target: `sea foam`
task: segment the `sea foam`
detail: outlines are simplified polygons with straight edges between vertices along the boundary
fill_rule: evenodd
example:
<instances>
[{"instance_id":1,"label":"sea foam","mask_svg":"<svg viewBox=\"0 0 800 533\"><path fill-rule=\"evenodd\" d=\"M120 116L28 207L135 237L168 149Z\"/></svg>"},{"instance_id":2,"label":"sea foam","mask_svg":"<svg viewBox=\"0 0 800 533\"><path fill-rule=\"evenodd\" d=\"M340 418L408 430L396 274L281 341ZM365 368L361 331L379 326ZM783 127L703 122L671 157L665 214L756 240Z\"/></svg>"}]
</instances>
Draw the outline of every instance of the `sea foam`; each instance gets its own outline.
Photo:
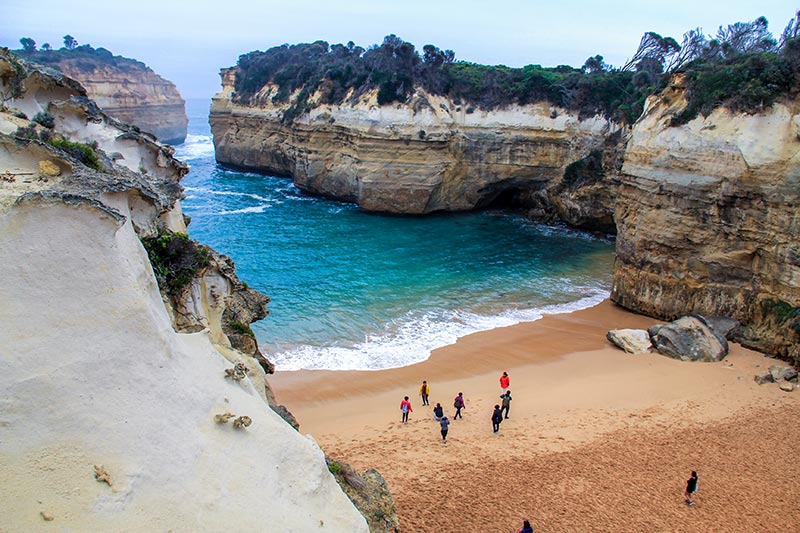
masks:
<instances>
[{"instance_id":1,"label":"sea foam","mask_svg":"<svg viewBox=\"0 0 800 533\"><path fill-rule=\"evenodd\" d=\"M576 301L549 305L528 309L510 309L492 316L460 311L453 311L445 313L427 313L418 317L410 315L398 320L393 332L369 337L351 347L333 346L303 346L269 355L277 369L284 371L307 369L346 370L380 370L411 365L428 359L435 349L455 343L458 338L477 332L538 320L547 315L571 312L595 306L608 297L608 291L594 288L585 288L586 296Z\"/></svg>"}]
</instances>

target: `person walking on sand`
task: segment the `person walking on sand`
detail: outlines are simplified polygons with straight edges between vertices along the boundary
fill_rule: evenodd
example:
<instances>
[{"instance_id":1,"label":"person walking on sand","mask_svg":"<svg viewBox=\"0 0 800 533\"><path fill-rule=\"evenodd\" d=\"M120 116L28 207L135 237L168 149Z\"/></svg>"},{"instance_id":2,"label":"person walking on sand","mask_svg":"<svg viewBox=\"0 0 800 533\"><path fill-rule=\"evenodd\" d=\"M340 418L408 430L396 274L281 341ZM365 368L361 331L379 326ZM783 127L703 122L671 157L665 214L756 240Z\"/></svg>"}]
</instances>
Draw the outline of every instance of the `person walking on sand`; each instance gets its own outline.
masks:
<instances>
[{"instance_id":1,"label":"person walking on sand","mask_svg":"<svg viewBox=\"0 0 800 533\"><path fill-rule=\"evenodd\" d=\"M508 414L510 409L510 403L512 399L510 389L505 394L500 396L501 400L502 400L501 405L502 405L501 412L505 411L504 412L504 418L507 419L509 418Z\"/></svg>"},{"instance_id":2,"label":"person walking on sand","mask_svg":"<svg viewBox=\"0 0 800 533\"><path fill-rule=\"evenodd\" d=\"M498 433L500 424L503 419L501 410L499 405L494 405L494 411L491 418L493 426L493 433Z\"/></svg>"},{"instance_id":3,"label":"person walking on sand","mask_svg":"<svg viewBox=\"0 0 800 533\"><path fill-rule=\"evenodd\" d=\"M440 421L442 441L445 445L447 443L447 439L446 439L448 432L450 422L446 415L443 415Z\"/></svg>"},{"instance_id":4,"label":"person walking on sand","mask_svg":"<svg viewBox=\"0 0 800 533\"><path fill-rule=\"evenodd\" d=\"M523 522L523 526L522 529L518 530L517 533L534 533L534 531L530 524L530 523L526 518Z\"/></svg>"},{"instance_id":5,"label":"person walking on sand","mask_svg":"<svg viewBox=\"0 0 800 533\"><path fill-rule=\"evenodd\" d=\"M443 412L443 408L440 403L437 403L433 410L433 414L436 421L439 421L445 416Z\"/></svg>"},{"instance_id":6,"label":"person walking on sand","mask_svg":"<svg viewBox=\"0 0 800 533\"><path fill-rule=\"evenodd\" d=\"M687 484L685 494L685 500L686 504L690 506L695 505L692 499L694 494L698 491L698 477L696 471L692 471L690 477L687 481Z\"/></svg>"},{"instance_id":7,"label":"person walking on sand","mask_svg":"<svg viewBox=\"0 0 800 533\"><path fill-rule=\"evenodd\" d=\"M430 393L430 389L426 381L423 381L421 386L420 389L420 393L422 400L422 405L425 406L429 406L428 398Z\"/></svg>"},{"instance_id":8,"label":"person walking on sand","mask_svg":"<svg viewBox=\"0 0 800 533\"><path fill-rule=\"evenodd\" d=\"M454 416L454 420L460 418L464 419L460 411L465 408L465 403L462 392L459 392L457 396L454 399L454 407L456 408L456 412Z\"/></svg>"},{"instance_id":9,"label":"person walking on sand","mask_svg":"<svg viewBox=\"0 0 800 533\"><path fill-rule=\"evenodd\" d=\"M510 379L507 373L508 372L503 372L502 376L500 378L500 384L502 393L505 394L507 391L510 385Z\"/></svg>"},{"instance_id":10,"label":"person walking on sand","mask_svg":"<svg viewBox=\"0 0 800 533\"><path fill-rule=\"evenodd\" d=\"M408 422L408 416L410 412L413 412L413 410L408 396L405 396L403 401L401 401L400 408L402 415L402 423L405 424Z\"/></svg>"}]
</instances>

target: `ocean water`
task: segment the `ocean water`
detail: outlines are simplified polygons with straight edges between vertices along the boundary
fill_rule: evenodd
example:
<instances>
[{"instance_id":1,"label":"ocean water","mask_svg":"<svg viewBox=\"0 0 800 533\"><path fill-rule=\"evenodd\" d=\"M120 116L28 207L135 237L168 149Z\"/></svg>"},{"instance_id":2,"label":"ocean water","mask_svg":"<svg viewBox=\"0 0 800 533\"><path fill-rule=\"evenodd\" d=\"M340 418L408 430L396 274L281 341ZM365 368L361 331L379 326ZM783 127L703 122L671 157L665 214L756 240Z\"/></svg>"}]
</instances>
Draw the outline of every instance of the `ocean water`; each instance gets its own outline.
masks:
<instances>
[{"instance_id":1,"label":"ocean water","mask_svg":"<svg viewBox=\"0 0 800 533\"><path fill-rule=\"evenodd\" d=\"M185 197L182 210L191 217L190 236L233 258L241 280L272 298L267 318L252 325L262 351L282 370L309 369L380 369L403 366L427 359L433 349L449 344L468 333L540 319L544 315L594 306L609 295L614 249L611 240L558 227L537 225L517 214L495 211L414 218L368 214L353 205L304 195L287 179L226 170L216 164L208 121L209 100L188 100L189 134L185 143L177 147L176 156L190 164L191 171L184 179Z\"/></svg>"}]
</instances>

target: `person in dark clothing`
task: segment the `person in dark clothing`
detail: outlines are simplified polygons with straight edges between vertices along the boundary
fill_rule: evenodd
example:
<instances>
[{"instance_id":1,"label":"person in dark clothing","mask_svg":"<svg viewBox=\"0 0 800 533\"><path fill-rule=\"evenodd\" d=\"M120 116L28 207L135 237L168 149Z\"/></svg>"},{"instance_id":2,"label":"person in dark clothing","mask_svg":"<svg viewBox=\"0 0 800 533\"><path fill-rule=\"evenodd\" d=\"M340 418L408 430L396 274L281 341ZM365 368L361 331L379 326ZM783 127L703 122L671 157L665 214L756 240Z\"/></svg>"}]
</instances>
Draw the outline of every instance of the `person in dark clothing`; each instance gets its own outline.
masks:
<instances>
[{"instance_id":1,"label":"person in dark clothing","mask_svg":"<svg viewBox=\"0 0 800 533\"><path fill-rule=\"evenodd\" d=\"M505 411L504 412L504 418L507 419L509 418L508 414L510 409L510 403L512 399L511 396L511 391L509 390L504 394L500 397L502 401L501 404L502 405L501 412Z\"/></svg>"},{"instance_id":2,"label":"person in dark clothing","mask_svg":"<svg viewBox=\"0 0 800 533\"><path fill-rule=\"evenodd\" d=\"M493 425L493 432L496 433L499 431L499 426L503 419L503 416L501 410L500 405L494 405L494 411L491 418Z\"/></svg>"},{"instance_id":3,"label":"person in dark clothing","mask_svg":"<svg viewBox=\"0 0 800 533\"><path fill-rule=\"evenodd\" d=\"M698 486L698 479L696 471L692 471L690 477L687 481L687 484L685 494L685 500L688 506L694 505L694 502L692 500L693 495L697 492Z\"/></svg>"},{"instance_id":4,"label":"person in dark clothing","mask_svg":"<svg viewBox=\"0 0 800 533\"><path fill-rule=\"evenodd\" d=\"M442 439L443 443L447 443L446 437L447 437L450 422L446 415L443 415L440 421Z\"/></svg>"},{"instance_id":5,"label":"person in dark clothing","mask_svg":"<svg viewBox=\"0 0 800 533\"><path fill-rule=\"evenodd\" d=\"M433 410L433 412L435 420L439 421L444 417L443 408L440 403L437 403Z\"/></svg>"},{"instance_id":6,"label":"person in dark clothing","mask_svg":"<svg viewBox=\"0 0 800 533\"><path fill-rule=\"evenodd\" d=\"M454 400L454 407L456 408L456 412L454 416L454 420L458 418L464 418L461 414L461 410L465 408L465 403L462 392L459 392L457 396Z\"/></svg>"},{"instance_id":7,"label":"person in dark clothing","mask_svg":"<svg viewBox=\"0 0 800 533\"><path fill-rule=\"evenodd\" d=\"M522 529L518 530L517 533L534 533L534 531L530 524L529 520L524 520Z\"/></svg>"}]
</instances>

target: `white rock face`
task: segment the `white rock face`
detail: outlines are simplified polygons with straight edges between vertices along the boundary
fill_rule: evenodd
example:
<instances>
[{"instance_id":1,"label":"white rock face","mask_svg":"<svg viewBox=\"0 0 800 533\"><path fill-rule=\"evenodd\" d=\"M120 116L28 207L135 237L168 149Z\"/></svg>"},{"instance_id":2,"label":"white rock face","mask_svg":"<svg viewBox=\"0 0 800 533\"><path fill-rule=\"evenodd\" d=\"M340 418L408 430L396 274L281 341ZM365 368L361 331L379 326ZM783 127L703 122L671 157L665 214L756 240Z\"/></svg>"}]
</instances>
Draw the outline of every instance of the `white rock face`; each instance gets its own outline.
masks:
<instances>
[{"instance_id":1,"label":"white rock face","mask_svg":"<svg viewBox=\"0 0 800 533\"><path fill-rule=\"evenodd\" d=\"M45 522L40 512L55 517L47 526L70 531L367 531L367 525L327 471L321 450L313 441L297 433L267 406L248 378L238 383L224 378L224 369L230 366L203 332L184 336L173 331L144 251L128 218L125 222L85 202L72 205L59 201L28 200L0 214L0 258L5 270L0 285L0 511L0 530L10 533L43 530ZM252 417L253 425L241 430L214 421L214 415L226 412ZM95 465L106 467L111 485L95 480Z\"/></svg>"}]
</instances>

